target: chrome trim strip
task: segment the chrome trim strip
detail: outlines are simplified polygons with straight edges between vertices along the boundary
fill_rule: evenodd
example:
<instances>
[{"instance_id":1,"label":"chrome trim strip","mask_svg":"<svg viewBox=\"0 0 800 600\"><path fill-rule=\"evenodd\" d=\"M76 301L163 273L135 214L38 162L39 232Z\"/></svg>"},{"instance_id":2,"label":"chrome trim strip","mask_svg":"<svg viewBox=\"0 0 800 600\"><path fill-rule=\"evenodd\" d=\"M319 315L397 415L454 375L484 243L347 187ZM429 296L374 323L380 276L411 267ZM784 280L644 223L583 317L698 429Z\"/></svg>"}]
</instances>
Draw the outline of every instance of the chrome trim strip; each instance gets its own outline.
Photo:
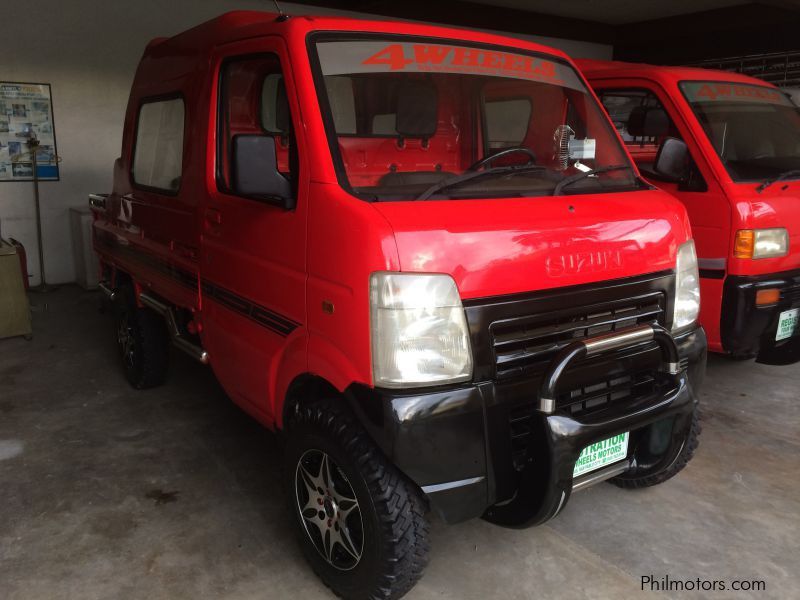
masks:
<instances>
[{"instance_id":1,"label":"chrome trim strip","mask_svg":"<svg viewBox=\"0 0 800 600\"><path fill-rule=\"evenodd\" d=\"M421 487L422 491L427 494L434 493L456 488L474 484L484 480L485 476L476 477L462 480L448 482L439 484L435 484Z\"/></svg>"},{"instance_id":2,"label":"chrome trim strip","mask_svg":"<svg viewBox=\"0 0 800 600\"><path fill-rule=\"evenodd\" d=\"M621 462L580 477L573 481L572 491L578 491L589 487L618 475L628 470L630 466L627 460Z\"/></svg>"},{"instance_id":3,"label":"chrome trim strip","mask_svg":"<svg viewBox=\"0 0 800 600\"><path fill-rule=\"evenodd\" d=\"M540 397L540 403L539 410L547 414L550 414L554 412L556 407L556 398Z\"/></svg>"},{"instance_id":4,"label":"chrome trim strip","mask_svg":"<svg viewBox=\"0 0 800 600\"><path fill-rule=\"evenodd\" d=\"M664 372L670 375L678 375L681 371L682 367L680 362L669 362L664 364Z\"/></svg>"},{"instance_id":5,"label":"chrome trim strip","mask_svg":"<svg viewBox=\"0 0 800 600\"><path fill-rule=\"evenodd\" d=\"M586 348L587 358L598 354L652 340L654 336L654 332L652 327L649 323L624 330L601 335L583 340L583 343Z\"/></svg>"},{"instance_id":6,"label":"chrome trim strip","mask_svg":"<svg viewBox=\"0 0 800 600\"><path fill-rule=\"evenodd\" d=\"M698 269L717 270L725 270L726 266L726 258L698 258Z\"/></svg>"}]
</instances>

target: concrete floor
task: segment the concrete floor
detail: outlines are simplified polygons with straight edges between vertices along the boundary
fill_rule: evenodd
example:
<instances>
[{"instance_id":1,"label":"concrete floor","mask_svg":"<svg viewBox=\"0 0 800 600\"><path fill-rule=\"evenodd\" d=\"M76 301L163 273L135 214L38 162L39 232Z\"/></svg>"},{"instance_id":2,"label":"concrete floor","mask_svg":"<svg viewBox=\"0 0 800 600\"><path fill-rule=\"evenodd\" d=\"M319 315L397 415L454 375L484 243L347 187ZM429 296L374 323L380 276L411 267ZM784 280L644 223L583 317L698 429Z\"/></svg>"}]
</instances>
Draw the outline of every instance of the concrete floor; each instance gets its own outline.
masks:
<instances>
[{"instance_id":1,"label":"concrete floor","mask_svg":"<svg viewBox=\"0 0 800 600\"><path fill-rule=\"evenodd\" d=\"M35 340L0 340L0 599L163 599L327 598L331 597L304 563L289 527L278 477L279 453L275 439L228 402L208 370L175 353L170 381L162 388L141 393L128 388L118 368L110 318L97 313L98 296L69 286L32 300L48 307L35 313ZM575 495L563 514L546 526L522 531L503 530L478 520L455 526L433 525L431 567L408 599L640 598L640 576L719 580L757 579L766 581L766 593L661 593L661 598L800 598L797 564L800 549L800 369L733 362L712 357L702 398L704 430L698 455L682 474L663 486L633 493L604 484Z\"/></svg>"}]
</instances>

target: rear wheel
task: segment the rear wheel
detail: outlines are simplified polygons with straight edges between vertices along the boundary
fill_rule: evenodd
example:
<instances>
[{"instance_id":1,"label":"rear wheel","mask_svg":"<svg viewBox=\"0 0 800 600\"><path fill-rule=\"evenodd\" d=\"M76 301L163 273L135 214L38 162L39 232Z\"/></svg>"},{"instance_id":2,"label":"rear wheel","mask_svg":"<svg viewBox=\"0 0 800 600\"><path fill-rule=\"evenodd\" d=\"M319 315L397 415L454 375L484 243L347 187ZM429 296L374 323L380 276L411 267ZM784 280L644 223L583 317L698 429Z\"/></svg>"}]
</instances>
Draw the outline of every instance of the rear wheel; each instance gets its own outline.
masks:
<instances>
[{"instance_id":1,"label":"rear wheel","mask_svg":"<svg viewBox=\"0 0 800 600\"><path fill-rule=\"evenodd\" d=\"M152 311L137 306L132 286L126 285L118 289L115 301L115 314L118 346L126 378L134 388L143 389L158 386L165 380L168 368L169 356L169 337L163 319Z\"/></svg>"},{"instance_id":2,"label":"rear wheel","mask_svg":"<svg viewBox=\"0 0 800 600\"><path fill-rule=\"evenodd\" d=\"M332 400L299 409L288 426L284 476L291 509L304 553L316 573L336 594L349 599L377 600L400 598L416 583L428 561L428 523L424 515L425 503L419 490L410 482L382 455L352 416Z\"/></svg>"}]
</instances>

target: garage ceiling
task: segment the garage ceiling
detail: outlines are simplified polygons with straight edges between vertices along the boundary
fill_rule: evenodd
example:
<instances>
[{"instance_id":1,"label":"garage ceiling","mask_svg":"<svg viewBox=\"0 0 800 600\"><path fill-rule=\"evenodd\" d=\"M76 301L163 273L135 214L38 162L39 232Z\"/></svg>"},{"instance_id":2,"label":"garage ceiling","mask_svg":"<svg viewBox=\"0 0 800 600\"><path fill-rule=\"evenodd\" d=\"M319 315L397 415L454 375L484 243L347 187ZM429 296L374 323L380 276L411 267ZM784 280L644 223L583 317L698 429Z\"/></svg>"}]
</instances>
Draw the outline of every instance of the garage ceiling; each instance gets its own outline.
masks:
<instances>
[{"instance_id":1,"label":"garage ceiling","mask_svg":"<svg viewBox=\"0 0 800 600\"><path fill-rule=\"evenodd\" d=\"M570 0L566 2L554 2L550 0L482 0L480 4L502 7L584 20L613 25L621 25L656 19L748 4L747 0L668 0L664 1L652 0Z\"/></svg>"},{"instance_id":2,"label":"garage ceiling","mask_svg":"<svg viewBox=\"0 0 800 600\"><path fill-rule=\"evenodd\" d=\"M683 64L696 61L775 52L800 51L800 0L761 0L757 2L742 0L567 0L560 2L549 0L327 0L292 0L296 3L317 5L377 15L519 34L546 36L603 43L614 47L614 57L620 60L644 61L660 64Z\"/></svg>"}]
</instances>

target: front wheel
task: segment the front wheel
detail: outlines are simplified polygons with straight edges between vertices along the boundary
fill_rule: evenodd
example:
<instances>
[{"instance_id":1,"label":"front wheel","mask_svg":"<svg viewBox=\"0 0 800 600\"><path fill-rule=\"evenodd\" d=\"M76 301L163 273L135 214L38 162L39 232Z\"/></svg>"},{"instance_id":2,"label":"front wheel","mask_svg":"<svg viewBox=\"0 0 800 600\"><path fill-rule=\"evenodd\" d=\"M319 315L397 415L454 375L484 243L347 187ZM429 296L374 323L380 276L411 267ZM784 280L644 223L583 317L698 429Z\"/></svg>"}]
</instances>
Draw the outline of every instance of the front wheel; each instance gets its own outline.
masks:
<instances>
[{"instance_id":1,"label":"front wheel","mask_svg":"<svg viewBox=\"0 0 800 600\"><path fill-rule=\"evenodd\" d=\"M418 489L401 474L382 454L351 415L331 400L300 409L288 425L284 475L290 506L303 550L314 571L335 593L346 599L380 600L400 598L416 583L428 561L428 523L424 515L425 503Z\"/></svg>"},{"instance_id":2,"label":"front wheel","mask_svg":"<svg viewBox=\"0 0 800 600\"><path fill-rule=\"evenodd\" d=\"M663 470L650 475L632 476L621 475L611 479L610 482L622 488L632 489L648 487L660 484L670 479L682 471L693 457L698 446L701 429L698 416L698 410L695 406L686 439L678 455L672 463Z\"/></svg>"}]
</instances>

